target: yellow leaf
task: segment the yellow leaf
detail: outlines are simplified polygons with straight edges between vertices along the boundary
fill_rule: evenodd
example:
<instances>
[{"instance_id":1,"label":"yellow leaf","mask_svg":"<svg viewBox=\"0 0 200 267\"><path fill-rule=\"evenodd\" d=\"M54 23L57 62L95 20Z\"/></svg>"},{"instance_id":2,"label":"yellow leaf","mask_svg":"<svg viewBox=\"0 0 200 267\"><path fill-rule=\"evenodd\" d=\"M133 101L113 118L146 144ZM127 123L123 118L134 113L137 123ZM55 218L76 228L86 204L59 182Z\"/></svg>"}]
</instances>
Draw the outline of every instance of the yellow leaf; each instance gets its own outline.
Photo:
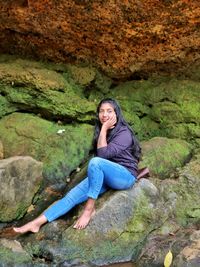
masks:
<instances>
[{"instance_id":1,"label":"yellow leaf","mask_svg":"<svg viewBox=\"0 0 200 267\"><path fill-rule=\"evenodd\" d=\"M27 213L29 213L35 209L34 205L31 204L27 210Z\"/></svg>"},{"instance_id":2,"label":"yellow leaf","mask_svg":"<svg viewBox=\"0 0 200 267\"><path fill-rule=\"evenodd\" d=\"M171 250L169 250L169 251L166 255L164 261L164 267L170 267L170 266L172 262L173 256Z\"/></svg>"}]
</instances>

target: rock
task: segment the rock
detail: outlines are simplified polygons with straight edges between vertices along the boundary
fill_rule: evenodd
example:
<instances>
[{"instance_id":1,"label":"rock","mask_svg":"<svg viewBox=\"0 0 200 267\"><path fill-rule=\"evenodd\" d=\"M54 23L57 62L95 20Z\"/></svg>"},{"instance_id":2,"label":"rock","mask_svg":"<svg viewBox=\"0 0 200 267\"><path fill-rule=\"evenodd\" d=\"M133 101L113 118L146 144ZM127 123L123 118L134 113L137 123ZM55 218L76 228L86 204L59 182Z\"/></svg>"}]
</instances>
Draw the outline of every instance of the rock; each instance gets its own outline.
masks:
<instances>
[{"instance_id":1,"label":"rock","mask_svg":"<svg viewBox=\"0 0 200 267\"><path fill-rule=\"evenodd\" d=\"M4 158L3 147L3 145L1 141L0 142L0 160Z\"/></svg>"},{"instance_id":2,"label":"rock","mask_svg":"<svg viewBox=\"0 0 200 267\"><path fill-rule=\"evenodd\" d=\"M24 253L22 252L26 253L26 252L22 247L19 241L15 240L11 240L5 239L4 238L0 240L0 244L5 247L10 249L14 252L19 252Z\"/></svg>"},{"instance_id":3,"label":"rock","mask_svg":"<svg viewBox=\"0 0 200 267\"><path fill-rule=\"evenodd\" d=\"M21 218L26 212L31 203L33 198L38 190L42 181L42 163L35 160L27 156L23 157L17 156L6 159L0 161L0 184L1 188L0 201L0 221L6 222Z\"/></svg>"},{"instance_id":4,"label":"rock","mask_svg":"<svg viewBox=\"0 0 200 267\"><path fill-rule=\"evenodd\" d=\"M108 192L99 199L97 204L98 208L95 216L91 221L87 228L81 231L73 229L72 225L66 225L66 220L67 216L63 219L53 222L42 227L40 232L23 239L23 247L28 248L28 252L36 257L44 258L48 256L56 266L76 266L78 263L98 266L118 262L129 261L137 254L140 249L141 240L155 227L153 216L157 218L154 214L158 197L158 190L149 180L141 179L132 189L124 191ZM148 219L151 220L151 225L148 225Z\"/></svg>"},{"instance_id":5,"label":"rock","mask_svg":"<svg viewBox=\"0 0 200 267\"><path fill-rule=\"evenodd\" d=\"M137 252L133 250L148 232L150 228L144 218L146 216L152 217L158 196L157 188L148 180L142 178L139 183L135 185L132 189L124 191L119 191L110 193L110 196L104 196L107 200L100 206L95 215L86 229L82 231L75 230L71 227L62 233L62 255L64 255L65 260L69 259L77 259L77 254L81 260L87 258L87 261L97 265L104 265L110 263L126 261L130 261L131 259ZM61 256L56 253L57 261Z\"/></svg>"},{"instance_id":6,"label":"rock","mask_svg":"<svg viewBox=\"0 0 200 267\"><path fill-rule=\"evenodd\" d=\"M177 79L169 77L157 77L157 78L139 81L128 81L120 84L114 88L111 93L114 98L119 99L126 119L133 127L140 140L148 140L152 137L159 136L164 136L170 138L174 138L186 140L188 142L194 143L194 139L200 140L200 104L199 85L199 81L187 79Z\"/></svg>"},{"instance_id":7,"label":"rock","mask_svg":"<svg viewBox=\"0 0 200 267\"><path fill-rule=\"evenodd\" d=\"M58 266L69 266L83 262L90 265L96 265L100 266L118 262L129 261L137 262L137 266L145 267L152 266L162 266L164 261L165 256L169 250L170 244L175 261L177 255L186 247L191 246L191 242L198 239L198 235L191 235L194 231L194 229L183 227L199 221L197 211L200 205L199 200L199 175L200 171L199 166L199 160L200 156L196 155L190 162L179 171L179 176L175 180L167 179L163 180L152 178L139 180L132 189L123 191L109 191L99 198L97 202L97 211L95 216L86 229L80 231L73 229L72 225L75 218L68 219L74 215L74 211L60 219L53 222L42 227L39 233L32 235L23 238L23 246L27 252L39 259L43 258L49 260ZM190 264L198 262L198 257L191 260ZM183 262L183 257L181 257L179 262Z\"/></svg>"},{"instance_id":8,"label":"rock","mask_svg":"<svg viewBox=\"0 0 200 267\"><path fill-rule=\"evenodd\" d=\"M178 176L175 180L167 179L154 181L154 182L159 190L161 197L159 203L162 216L165 217L165 222L156 230L148 236L146 244L143 248L137 266L141 267L156 266L163 266L164 258L170 247L174 256L174 266L181 267L192 266L198 266L199 262L199 231L195 231L196 227L198 230L199 218L199 213L200 201L199 197L200 179L200 167L199 162L200 154L198 154L193 157L191 161L179 171Z\"/></svg>"},{"instance_id":9,"label":"rock","mask_svg":"<svg viewBox=\"0 0 200 267\"><path fill-rule=\"evenodd\" d=\"M31 256L23 249L21 245L18 241L14 240L1 239L0 242L0 259L1 259L0 263L0 267L11 266L16 267L18 267L35 266L31 264L32 260ZM41 265L36 265L39 266Z\"/></svg>"},{"instance_id":10,"label":"rock","mask_svg":"<svg viewBox=\"0 0 200 267\"><path fill-rule=\"evenodd\" d=\"M200 231L194 231L190 237L191 244L183 248L183 249L176 258L176 259L175 263L177 267L199 267L200 265Z\"/></svg>"},{"instance_id":11,"label":"rock","mask_svg":"<svg viewBox=\"0 0 200 267\"><path fill-rule=\"evenodd\" d=\"M130 190L120 191L111 196L97 212L94 218L87 228L86 227L86 232L88 232L88 235L95 235L96 232L102 236L105 235L105 236L111 232L115 232L115 231L119 234L124 231L127 224L134 214L135 208L140 200L144 194L149 197L151 201L156 198L158 194L158 190L150 181L146 179L142 179L135 187Z\"/></svg>"},{"instance_id":12,"label":"rock","mask_svg":"<svg viewBox=\"0 0 200 267\"><path fill-rule=\"evenodd\" d=\"M66 185L66 178L71 172L77 168L80 164L88 155L91 145L93 131L93 127L87 124L63 125L61 126L54 123L30 114L14 113L3 118L0 122L0 127L1 137L4 143L5 157L9 157L17 155L28 155L44 163L43 169L43 173L46 183L51 184L59 184ZM61 134L56 133L61 129L66 130ZM7 134L9 130L9 135Z\"/></svg>"},{"instance_id":13,"label":"rock","mask_svg":"<svg viewBox=\"0 0 200 267\"><path fill-rule=\"evenodd\" d=\"M5 96L0 95L0 118L1 118L6 115L16 111L17 109L16 107L9 102L9 100L7 100ZM1 85L0 87L1 88ZM1 89L0 90L1 92Z\"/></svg>"},{"instance_id":14,"label":"rock","mask_svg":"<svg viewBox=\"0 0 200 267\"><path fill-rule=\"evenodd\" d=\"M157 235L156 232L152 234L148 237L148 241L141 254L138 261L136 263L138 267L162 266L166 255L170 249L173 255L172 266L181 267L198 267L200 262L200 246L199 231L191 228L179 228L174 234L166 235Z\"/></svg>"},{"instance_id":15,"label":"rock","mask_svg":"<svg viewBox=\"0 0 200 267\"><path fill-rule=\"evenodd\" d=\"M0 112L0 117L1 117L10 111L22 109L28 111L32 110L35 114L39 113L44 117L56 120L68 120L88 121L95 112L95 105L93 101L89 101L85 98L79 96L76 91L80 91L80 88L68 77L63 76L69 76L69 73L62 74L40 63L35 61L17 60L13 58L13 61L2 62L0 61L0 82L1 80L0 93L6 97L0 96L0 105L2 101L3 108Z\"/></svg>"},{"instance_id":16,"label":"rock","mask_svg":"<svg viewBox=\"0 0 200 267\"><path fill-rule=\"evenodd\" d=\"M190 159L191 155L191 145L185 141L178 139L170 139L162 137L155 137L142 143L142 155L143 153L142 159L140 163L140 167L147 166L150 170L151 176L157 176L162 179L169 178L172 173L178 168L184 165Z\"/></svg>"},{"instance_id":17,"label":"rock","mask_svg":"<svg viewBox=\"0 0 200 267\"><path fill-rule=\"evenodd\" d=\"M28 0L30 1L9 2L2 1L0 8L1 17L0 48L1 53L16 54L59 62L91 62L110 76L117 79L131 76L136 79L141 78L145 78L152 73L156 74L165 73L171 74L195 71L199 65L199 2L179 0L175 1L157 1L153 0L149 1L108 1L100 2L96 0L92 1L59 1L59 3L49 0L47 4L38 0Z\"/></svg>"}]
</instances>

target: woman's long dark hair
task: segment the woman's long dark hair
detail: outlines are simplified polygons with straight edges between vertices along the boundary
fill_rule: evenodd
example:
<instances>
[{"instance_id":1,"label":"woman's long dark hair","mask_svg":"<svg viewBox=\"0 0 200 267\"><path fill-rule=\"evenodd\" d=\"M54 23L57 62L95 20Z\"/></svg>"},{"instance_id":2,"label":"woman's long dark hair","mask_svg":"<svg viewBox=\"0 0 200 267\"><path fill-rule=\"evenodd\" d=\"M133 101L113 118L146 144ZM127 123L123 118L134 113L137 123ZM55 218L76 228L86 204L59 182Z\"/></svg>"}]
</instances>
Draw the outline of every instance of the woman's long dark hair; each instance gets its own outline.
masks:
<instances>
[{"instance_id":1,"label":"woman's long dark hair","mask_svg":"<svg viewBox=\"0 0 200 267\"><path fill-rule=\"evenodd\" d=\"M141 148L137 139L133 131L129 125L125 120L122 114L122 112L120 106L116 100L111 98L106 98L102 100L101 101L97 107L96 117L96 121L94 133L93 144L93 148L95 152L97 148L97 143L101 128L102 125L99 119L99 112L101 105L105 103L109 103L113 108L116 114L117 120L116 126L112 129L111 129L107 138L108 143L109 142L117 131L118 131L121 126L125 126L129 129L132 134L133 142L132 153L134 157L135 158L139 161L141 154Z\"/></svg>"}]
</instances>

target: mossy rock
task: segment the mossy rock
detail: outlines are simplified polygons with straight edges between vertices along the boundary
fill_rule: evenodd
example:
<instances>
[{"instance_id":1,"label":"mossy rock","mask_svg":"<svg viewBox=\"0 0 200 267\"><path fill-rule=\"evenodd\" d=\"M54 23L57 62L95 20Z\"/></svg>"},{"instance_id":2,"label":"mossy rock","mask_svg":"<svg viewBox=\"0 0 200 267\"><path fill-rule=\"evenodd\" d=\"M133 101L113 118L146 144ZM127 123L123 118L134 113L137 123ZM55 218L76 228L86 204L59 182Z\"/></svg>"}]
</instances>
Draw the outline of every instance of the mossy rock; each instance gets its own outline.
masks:
<instances>
[{"instance_id":1,"label":"mossy rock","mask_svg":"<svg viewBox=\"0 0 200 267\"><path fill-rule=\"evenodd\" d=\"M81 95L78 95L79 89L77 85L71 79L67 79L70 75L65 75L49 68L38 62L32 62L32 66L29 61L23 60L17 60L10 62L0 62L0 93L4 95L8 103L18 111L24 110L42 114L45 118L71 120L86 121L91 120L96 108L94 102L88 100Z\"/></svg>"},{"instance_id":2,"label":"mossy rock","mask_svg":"<svg viewBox=\"0 0 200 267\"><path fill-rule=\"evenodd\" d=\"M51 122L45 120L36 116L29 114L14 113L3 118L0 122L1 141L2 141L4 148L4 157L10 157L16 155L28 155L44 163L44 167L43 174L46 180L52 183L61 182L66 182L66 178L88 155L91 145L93 131L93 127L87 124L61 125ZM60 134L56 133L60 130L65 130Z\"/></svg>"},{"instance_id":3,"label":"mossy rock","mask_svg":"<svg viewBox=\"0 0 200 267\"><path fill-rule=\"evenodd\" d=\"M60 234L58 243L53 242L51 237L46 240L35 238L37 245L32 242L28 241L29 253L41 256L41 250L43 255L51 253L52 257L58 262L63 261L69 262L78 259L84 262L100 266L123 261L129 261L133 258L136 259L148 234L161 223L162 218L158 220L157 212L161 210L154 208L156 207L152 204L158 200L158 191L149 180L143 179L132 188L129 190L113 192L107 197L105 194L101 197L102 203L97 209L95 214L87 228L81 231L74 230L72 226L69 226L66 230L59 231ZM46 229L44 233L49 232L51 225L46 225ZM52 229L55 229L57 225L55 221L55 226L52 225ZM37 251L35 248L37 246Z\"/></svg>"},{"instance_id":4,"label":"mossy rock","mask_svg":"<svg viewBox=\"0 0 200 267\"><path fill-rule=\"evenodd\" d=\"M17 109L17 108L10 104L8 100L4 97L0 95L0 118L2 118L4 116L16 111Z\"/></svg>"},{"instance_id":5,"label":"mossy rock","mask_svg":"<svg viewBox=\"0 0 200 267\"><path fill-rule=\"evenodd\" d=\"M177 175L178 179L173 180L167 179L162 183L160 185L160 191L165 204L166 202L167 204L166 208L173 210L172 217L175 218L179 225L185 226L193 223L198 223L200 218L200 201L199 197L200 179L200 168L199 159L200 153L196 156L188 163L181 169L179 171Z\"/></svg>"},{"instance_id":6,"label":"mossy rock","mask_svg":"<svg viewBox=\"0 0 200 267\"><path fill-rule=\"evenodd\" d=\"M140 167L148 166L150 170L152 176L157 176L162 179L169 178L172 173L178 168L183 166L190 158L192 149L190 144L183 140L177 139L170 139L163 137L155 137L142 143L142 160L140 163Z\"/></svg>"},{"instance_id":7,"label":"mossy rock","mask_svg":"<svg viewBox=\"0 0 200 267\"><path fill-rule=\"evenodd\" d=\"M12 266L19 267L34 266L34 263L31 264L32 260L31 256L27 253L24 251L13 251L11 246L11 248L9 248L8 240L2 240L1 243L2 243L0 247L0 266ZM17 241L16 240L11 242L16 242L17 245ZM2 246L5 242L6 246ZM7 245L8 247L6 247Z\"/></svg>"},{"instance_id":8,"label":"mossy rock","mask_svg":"<svg viewBox=\"0 0 200 267\"><path fill-rule=\"evenodd\" d=\"M129 113L128 120L136 130L142 141L152 136L166 136L170 138L183 138L189 140L197 137L197 132L199 132L200 122L200 105L199 82L191 80L184 80L172 78L163 78L162 77L155 79L144 80L138 81L131 81L120 84L113 89L110 95L119 101L123 110ZM176 130L176 124L184 125L181 130L185 133L180 132L179 136L179 130ZM133 121L136 114L139 120L141 120L140 124L137 123L133 124ZM154 124L154 127L148 127L150 122ZM191 128L195 128L194 133ZM132 115L132 123L130 118Z\"/></svg>"},{"instance_id":9,"label":"mossy rock","mask_svg":"<svg viewBox=\"0 0 200 267\"><path fill-rule=\"evenodd\" d=\"M3 145L0 139L0 160L4 158L4 150Z\"/></svg>"},{"instance_id":10,"label":"mossy rock","mask_svg":"<svg viewBox=\"0 0 200 267\"><path fill-rule=\"evenodd\" d=\"M68 64L67 67L72 77L75 81L76 82L84 86L88 85L94 80L96 75L96 71L95 68L87 66L77 66Z\"/></svg>"},{"instance_id":11,"label":"mossy rock","mask_svg":"<svg viewBox=\"0 0 200 267\"><path fill-rule=\"evenodd\" d=\"M200 201L199 197L200 179L200 170L199 159L197 158L198 159L194 159L190 162L181 170L180 175L180 185L176 187L175 191L179 197L176 204L176 208L175 210L176 216L181 224L186 225L189 223L198 223L200 219Z\"/></svg>"},{"instance_id":12,"label":"mossy rock","mask_svg":"<svg viewBox=\"0 0 200 267\"><path fill-rule=\"evenodd\" d=\"M195 123L179 123L175 124L173 123L172 125L168 124L169 125L165 125L165 129L163 129L162 133L166 136L168 137L175 138L178 136L181 139L190 140L190 142L197 143L199 142L197 141L199 140L194 140L200 138L200 125L199 125ZM196 145L199 146L198 144ZM163 126L164 128L164 125Z\"/></svg>"}]
</instances>

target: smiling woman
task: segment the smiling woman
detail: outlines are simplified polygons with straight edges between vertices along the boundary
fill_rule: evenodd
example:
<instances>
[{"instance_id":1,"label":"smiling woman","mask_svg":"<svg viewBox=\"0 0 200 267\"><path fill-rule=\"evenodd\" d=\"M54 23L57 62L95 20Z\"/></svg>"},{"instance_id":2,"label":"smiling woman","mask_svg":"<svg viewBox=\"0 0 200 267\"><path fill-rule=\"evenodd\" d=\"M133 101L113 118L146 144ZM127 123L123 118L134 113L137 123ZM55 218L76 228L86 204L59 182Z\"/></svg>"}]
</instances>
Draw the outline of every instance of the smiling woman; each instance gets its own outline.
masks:
<instances>
[{"instance_id":1,"label":"smiling woman","mask_svg":"<svg viewBox=\"0 0 200 267\"><path fill-rule=\"evenodd\" d=\"M52 221L65 214L75 206L85 201L86 201L86 204L82 214L73 227L76 229L84 229L89 223L91 219L95 214L95 202L99 195L105 192L110 188L118 190L123 190L128 189L134 185L138 172L138 165L141 149L139 144L132 130L128 124L124 119L119 104L113 99L108 98L102 100L97 107L97 112L96 121L93 144L94 151L96 155L88 164L87 177L66 194L63 198L56 202L46 210L37 218L21 227L12 228L16 234L22 234L30 231L35 233L39 231L40 227L44 224Z\"/></svg>"},{"instance_id":2,"label":"smiling woman","mask_svg":"<svg viewBox=\"0 0 200 267\"><path fill-rule=\"evenodd\" d=\"M114 122L115 124L117 121L116 114L112 105L108 103L102 103L102 104L99 110L99 119L102 124L109 120L114 119L113 123ZM114 128L114 124L112 127Z\"/></svg>"}]
</instances>

